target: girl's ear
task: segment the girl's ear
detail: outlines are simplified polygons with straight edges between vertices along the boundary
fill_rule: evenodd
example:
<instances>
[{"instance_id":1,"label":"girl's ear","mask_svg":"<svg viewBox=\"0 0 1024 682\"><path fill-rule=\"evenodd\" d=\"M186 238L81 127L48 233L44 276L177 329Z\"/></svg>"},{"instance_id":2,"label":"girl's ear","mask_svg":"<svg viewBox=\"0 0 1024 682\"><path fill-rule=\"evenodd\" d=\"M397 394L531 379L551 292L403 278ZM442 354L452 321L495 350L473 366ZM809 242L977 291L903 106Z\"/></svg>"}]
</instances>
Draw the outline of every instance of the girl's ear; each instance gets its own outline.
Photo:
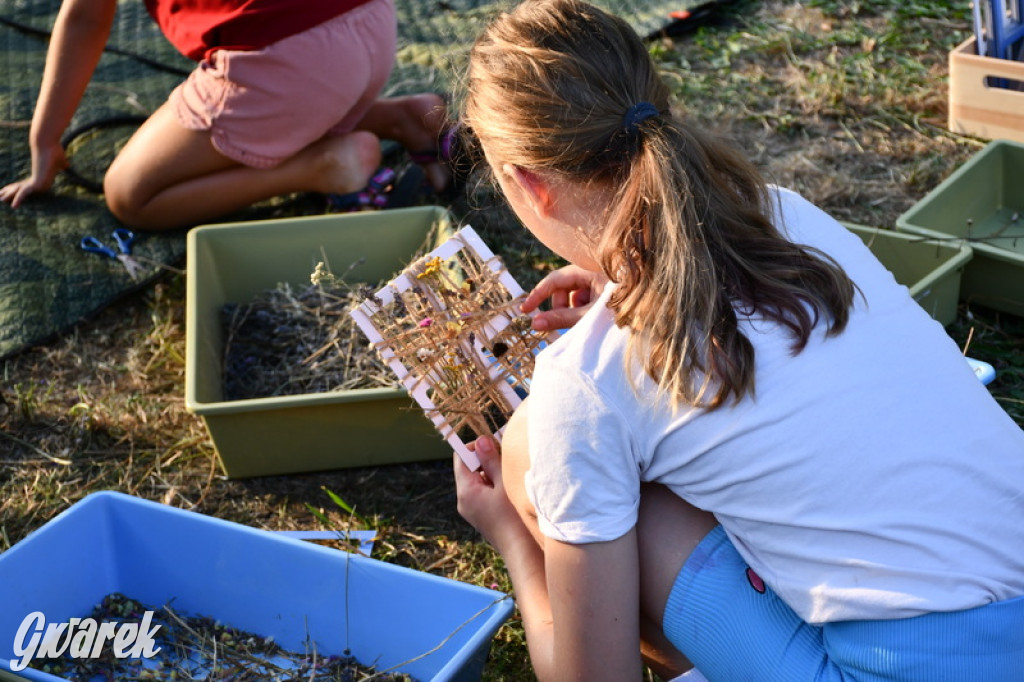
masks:
<instances>
[{"instance_id":1,"label":"girl's ear","mask_svg":"<svg viewBox=\"0 0 1024 682\"><path fill-rule=\"evenodd\" d=\"M535 172L508 164L503 169L519 187L536 213L543 218L551 217L554 209L554 199L549 182Z\"/></svg>"}]
</instances>

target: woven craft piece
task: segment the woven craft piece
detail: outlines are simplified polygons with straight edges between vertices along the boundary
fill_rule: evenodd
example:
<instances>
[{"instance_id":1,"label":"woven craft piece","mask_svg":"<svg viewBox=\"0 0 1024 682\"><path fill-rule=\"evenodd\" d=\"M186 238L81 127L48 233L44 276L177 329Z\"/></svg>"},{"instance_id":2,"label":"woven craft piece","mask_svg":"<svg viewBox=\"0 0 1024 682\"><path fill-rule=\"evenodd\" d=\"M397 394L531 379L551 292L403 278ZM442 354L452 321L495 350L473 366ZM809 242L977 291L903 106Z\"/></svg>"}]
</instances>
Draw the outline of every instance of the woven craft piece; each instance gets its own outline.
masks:
<instances>
[{"instance_id":1,"label":"woven craft piece","mask_svg":"<svg viewBox=\"0 0 1024 682\"><path fill-rule=\"evenodd\" d=\"M409 265L393 280L351 311L352 317L434 425L471 469L479 469L479 460L466 444L479 436L490 435L499 441L507 420L528 393L536 353L558 333L532 331L530 317L519 310L525 292L472 228L466 226L433 251Z\"/></svg>"}]
</instances>

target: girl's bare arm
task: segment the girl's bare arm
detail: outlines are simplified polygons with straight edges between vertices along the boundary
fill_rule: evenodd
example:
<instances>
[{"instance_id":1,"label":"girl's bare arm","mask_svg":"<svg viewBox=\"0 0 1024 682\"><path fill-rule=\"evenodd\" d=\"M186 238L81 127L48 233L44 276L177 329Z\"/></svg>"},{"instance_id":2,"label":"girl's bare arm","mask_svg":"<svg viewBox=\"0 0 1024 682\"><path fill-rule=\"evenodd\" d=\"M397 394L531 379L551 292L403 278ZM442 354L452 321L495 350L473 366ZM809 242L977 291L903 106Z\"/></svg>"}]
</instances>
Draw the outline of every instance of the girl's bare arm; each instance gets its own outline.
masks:
<instances>
[{"instance_id":1,"label":"girl's bare arm","mask_svg":"<svg viewBox=\"0 0 1024 682\"><path fill-rule=\"evenodd\" d=\"M640 645L638 556L635 529L614 541L582 544L569 544L549 540L545 545L545 563L553 624L554 669L552 676L540 679L573 679L593 681L613 681L640 680L643 671Z\"/></svg>"},{"instance_id":2,"label":"girl's bare arm","mask_svg":"<svg viewBox=\"0 0 1024 682\"><path fill-rule=\"evenodd\" d=\"M116 0L64 0L54 25L43 74L40 92L33 115L29 138L32 161L30 176L0 189L0 199L16 208L31 194L48 190L58 172L66 166L66 159L59 140L80 102L102 53L109 35L117 5Z\"/></svg>"},{"instance_id":3,"label":"girl's bare arm","mask_svg":"<svg viewBox=\"0 0 1024 682\"><path fill-rule=\"evenodd\" d=\"M573 679L621 681L640 678L642 669L640 652L638 553L635 530L612 542L573 545L545 539L543 550L509 499L503 483L501 460L494 446L480 438L475 445L482 471L472 473L456 456L455 471L460 513L501 553L514 588L517 604L521 613L535 673L540 681Z\"/></svg>"}]
</instances>

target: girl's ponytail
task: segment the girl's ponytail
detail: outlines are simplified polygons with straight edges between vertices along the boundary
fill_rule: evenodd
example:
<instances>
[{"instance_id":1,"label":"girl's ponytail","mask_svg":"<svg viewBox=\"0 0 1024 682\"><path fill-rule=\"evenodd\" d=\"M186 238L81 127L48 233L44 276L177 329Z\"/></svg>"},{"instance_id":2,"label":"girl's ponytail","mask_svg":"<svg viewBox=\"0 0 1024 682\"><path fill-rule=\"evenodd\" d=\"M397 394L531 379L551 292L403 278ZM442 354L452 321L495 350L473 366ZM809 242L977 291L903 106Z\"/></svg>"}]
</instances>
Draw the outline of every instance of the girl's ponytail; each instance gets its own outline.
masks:
<instances>
[{"instance_id":1,"label":"girl's ponytail","mask_svg":"<svg viewBox=\"0 0 1024 682\"><path fill-rule=\"evenodd\" d=\"M670 112L668 92L639 37L625 21L578 0L528 0L493 22L472 48L464 119L489 151L505 163L538 172L608 197L603 225L578 228L608 277L618 284L609 304L618 325L631 331L627 362L638 362L674 403L715 408L754 392L754 350L739 326L739 315L757 315L785 326L792 334L794 354L803 349L820 317L826 320L828 334L840 333L847 321L855 287L834 261L813 249L787 241L774 226L767 187L754 166L730 146L704 134Z\"/></svg>"}]
</instances>

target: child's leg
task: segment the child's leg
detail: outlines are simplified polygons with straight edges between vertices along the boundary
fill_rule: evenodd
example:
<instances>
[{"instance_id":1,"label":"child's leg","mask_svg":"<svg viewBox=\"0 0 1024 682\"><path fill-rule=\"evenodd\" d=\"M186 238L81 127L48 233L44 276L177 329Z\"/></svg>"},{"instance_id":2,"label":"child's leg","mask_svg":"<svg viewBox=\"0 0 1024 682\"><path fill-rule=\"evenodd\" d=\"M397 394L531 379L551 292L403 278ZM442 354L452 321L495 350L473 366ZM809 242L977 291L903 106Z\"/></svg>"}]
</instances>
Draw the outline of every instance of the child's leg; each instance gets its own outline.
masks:
<instances>
[{"instance_id":1,"label":"child's leg","mask_svg":"<svg viewBox=\"0 0 1024 682\"><path fill-rule=\"evenodd\" d=\"M104 183L106 199L111 211L126 224L139 229L163 229L192 226L244 208L256 202L290 192L313 191L328 193L346 193L362 189L380 161L379 140L368 132L355 132L341 136L322 138L276 166L264 169L245 166L222 155L211 144L209 131L189 130L181 126L169 105L164 104L146 121L129 141L108 170Z\"/></svg>"},{"instance_id":2,"label":"child's leg","mask_svg":"<svg viewBox=\"0 0 1024 682\"><path fill-rule=\"evenodd\" d=\"M643 609L659 625L663 619L665 604L681 569L696 547L718 523L712 514L698 509L683 500L663 485L655 484L643 484L641 493L637 532L640 557L641 584L645 587L641 596Z\"/></svg>"},{"instance_id":3,"label":"child's leg","mask_svg":"<svg viewBox=\"0 0 1024 682\"><path fill-rule=\"evenodd\" d=\"M356 129L372 132L379 138L393 140L399 143L408 151L417 152L436 149L443 131L448 121L445 101L439 96L430 92L414 95L379 99L372 105L357 125ZM443 189L450 179L450 174L439 162L426 164L424 170L428 180L436 191Z\"/></svg>"},{"instance_id":4,"label":"child's leg","mask_svg":"<svg viewBox=\"0 0 1024 682\"><path fill-rule=\"evenodd\" d=\"M637 535L640 563L642 624L647 623L643 636L645 648L645 660L660 676L666 679L677 676L693 666L666 637L662 628L665 605L680 570L698 544L718 523L712 514L695 508L661 484L643 484L641 491Z\"/></svg>"}]
</instances>

